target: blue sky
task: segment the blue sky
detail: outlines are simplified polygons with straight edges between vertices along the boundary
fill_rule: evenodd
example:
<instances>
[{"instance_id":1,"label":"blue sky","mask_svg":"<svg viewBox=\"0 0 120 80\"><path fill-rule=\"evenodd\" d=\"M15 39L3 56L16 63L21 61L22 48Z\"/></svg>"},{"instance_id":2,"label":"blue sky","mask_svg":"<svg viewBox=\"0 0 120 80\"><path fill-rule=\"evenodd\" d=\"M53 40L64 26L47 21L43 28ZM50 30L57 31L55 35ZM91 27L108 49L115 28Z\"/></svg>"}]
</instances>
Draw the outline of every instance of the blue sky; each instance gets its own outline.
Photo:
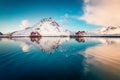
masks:
<instances>
[{"instance_id":1,"label":"blue sky","mask_svg":"<svg viewBox=\"0 0 120 80\"><path fill-rule=\"evenodd\" d=\"M43 18L51 17L55 19L61 26L62 27L69 30L74 31L82 30L89 31L95 30L99 28L99 26L91 24L88 24L86 21L78 19L78 17L82 16L84 13L83 9L84 5L84 1L82 0L0 0L0 32L1 32L5 33L15 31L20 29L21 22L24 20L30 21L29 22L29 26L31 26L38 22Z\"/></svg>"}]
</instances>

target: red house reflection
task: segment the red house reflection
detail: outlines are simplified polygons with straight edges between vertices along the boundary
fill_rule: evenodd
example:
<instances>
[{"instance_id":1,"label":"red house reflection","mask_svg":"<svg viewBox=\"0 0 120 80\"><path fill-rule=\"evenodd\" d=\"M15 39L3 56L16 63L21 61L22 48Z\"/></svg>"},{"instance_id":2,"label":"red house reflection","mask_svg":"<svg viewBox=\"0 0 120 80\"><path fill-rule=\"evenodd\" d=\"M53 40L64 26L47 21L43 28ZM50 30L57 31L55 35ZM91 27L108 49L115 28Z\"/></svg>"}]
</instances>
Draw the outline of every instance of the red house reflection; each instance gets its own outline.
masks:
<instances>
[{"instance_id":1,"label":"red house reflection","mask_svg":"<svg viewBox=\"0 0 120 80\"><path fill-rule=\"evenodd\" d=\"M30 37L31 41L34 42L38 43L38 45L41 38L42 37Z\"/></svg>"},{"instance_id":2,"label":"red house reflection","mask_svg":"<svg viewBox=\"0 0 120 80\"><path fill-rule=\"evenodd\" d=\"M84 37L82 37L74 39L79 42L85 42L85 41Z\"/></svg>"}]
</instances>

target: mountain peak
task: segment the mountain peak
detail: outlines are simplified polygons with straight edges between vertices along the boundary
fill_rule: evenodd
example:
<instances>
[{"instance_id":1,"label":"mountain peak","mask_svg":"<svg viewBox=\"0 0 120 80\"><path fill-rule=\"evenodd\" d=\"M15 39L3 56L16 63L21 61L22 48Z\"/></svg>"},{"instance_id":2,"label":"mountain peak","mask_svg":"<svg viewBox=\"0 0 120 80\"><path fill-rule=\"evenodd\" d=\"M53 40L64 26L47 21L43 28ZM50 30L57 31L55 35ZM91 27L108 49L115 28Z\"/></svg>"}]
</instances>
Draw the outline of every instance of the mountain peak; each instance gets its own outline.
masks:
<instances>
[{"instance_id":1,"label":"mountain peak","mask_svg":"<svg viewBox=\"0 0 120 80\"><path fill-rule=\"evenodd\" d=\"M33 26L28 28L21 31L18 31L13 34L13 36L70 36L70 32L69 31L64 29L61 27L60 26L54 19L50 18L45 18L43 19L39 22ZM37 35L38 34L40 35Z\"/></svg>"},{"instance_id":2,"label":"mountain peak","mask_svg":"<svg viewBox=\"0 0 120 80\"><path fill-rule=\"evenodd\" d=\"M103 29L98 30L98 33L105 34L120 34L120 26L115 27L117 26L108 26L106 27L101 28Z\"/></svg>"},{"instance_id":3,"label":"mountain peak","mask_svg":"<svg viewBox=\"0 0 120 80\"><path fill-rule=\"evenodd\" d=\"M51 18L44 18L40 21L43 22L55 22L55 20L54 19L50 17Z\"/></svg>"},{"instance_id":4,"label":"mountain peak","mask_svg":"<svg viewBox=\"0 0 120 80\"><path fill-rule=\"evenodd\" d=\"M44 18L41 20L39 20L41 21L37 23L32 27L38 26L42 26L48 24L46 25L50 25L60 27L60 26L54 19L50 17L51 18Z\"/></svg>"}]
</instances>

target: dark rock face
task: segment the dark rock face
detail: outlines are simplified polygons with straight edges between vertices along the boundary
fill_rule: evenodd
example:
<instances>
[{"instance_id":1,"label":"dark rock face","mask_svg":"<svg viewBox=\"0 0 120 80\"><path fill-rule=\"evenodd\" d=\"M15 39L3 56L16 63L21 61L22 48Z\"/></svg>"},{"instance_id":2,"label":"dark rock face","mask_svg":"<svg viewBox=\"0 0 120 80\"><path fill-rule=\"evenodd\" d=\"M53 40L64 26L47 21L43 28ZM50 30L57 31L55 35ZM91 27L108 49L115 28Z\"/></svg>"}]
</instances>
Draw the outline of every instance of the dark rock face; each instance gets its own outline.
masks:
<instances>
[{"instance_id":1,"label":"dark rock face","mask_svg":"<svg viewBox=\"0 0 120 80\"><path fill-rule=\"evenodd\" d=\"M4 35L1 33L0 31L0 35Z\"/></svg>"}]
</instances>

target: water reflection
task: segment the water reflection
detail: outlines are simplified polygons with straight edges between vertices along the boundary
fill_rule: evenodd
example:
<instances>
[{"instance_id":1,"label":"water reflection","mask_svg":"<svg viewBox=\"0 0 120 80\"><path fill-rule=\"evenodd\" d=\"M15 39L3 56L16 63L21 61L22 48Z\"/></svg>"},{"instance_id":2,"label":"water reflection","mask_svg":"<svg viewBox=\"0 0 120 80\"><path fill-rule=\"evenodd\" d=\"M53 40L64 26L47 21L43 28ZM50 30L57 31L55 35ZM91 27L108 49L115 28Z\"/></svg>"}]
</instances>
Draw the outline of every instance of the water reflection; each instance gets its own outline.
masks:
<instances>
[{"instance_id":1,"label":"water reflection","mask_svg":"<svg viewBox=\"0 0 120 80\"><path fill-rule=\"evenodd\" d=\"M30 46L29 45L25 43L21 43L21 45L20 45L23 51L24 52L28 52L30 48Z\"/></svg>"},{"instance_id":2,"label":"water reflection","mask_svg":"<svg viewBox=\"0 0 120 80\"><path fill-rule=\"evenodd\" d=\"M120 39L118 38L82 38L84 37L77 38L61 37L34 37L28 38L30 37L26 37L24 38L12 38L12 40L2 38L0 42L0 80L8 80L5 78L7 78L11 80L16 79L14 80L19 80L18 78L20 78L20 80L25 80L34 79L32 80L38 79L42 79L47 80L45 79L58 80L107 80L120 80ZM44 54L42 53L55 53L51 55ZM29 53L31 54L22 54L25 52Z\"/></svg>"},{"instance_id":3,"label":"water reflection","mask_svg":"<svg viewBox=\"0 0 120 80\"><path fill-rule=\"evenodd\" d=\"M87 65L86 69L87 67L87 72L85 73L89 74L87 73L92 73L96 75L101 75L99 76L103 79L101 80L120 80L120 73L119 75L120 71L120 39L118 38L93 38L90 40L97 41L98 41L102 44L96 45L98 46L88 48L84 53L86 53L83 55L87 58L86 59L85 61Z\"/></svg>"},{"instance_id":4,"label":"water reflection","mask_svg":"<svg viewBox=\"0 0 120 80\"><path fill-rule=\"evenodd\" d=\"M46 53L53 53L55 50L56 49L60 46L59 45L63 43L64 42L66 42L70 40L70 38L68 37L61 37L63 38L59 37L53 37L55 38L47 37L42 38L40 37L29 37L31 38L28 37L26 38L11 38L16 41L20 41L23 43L19 46L21 46L23 51L25 52L29 51L30 45L32 45L36 47Z\"/></svg>"},{"instance_id":5,"label":"water reflection","mask_svg":"<svg viewBox=\"0 0 120 80\"><path fill-rule=\"evenodd\" d=\"M82 62L84 61L84 57L82 55L76 54L78 53L80 49L83 50L85 49L85 44L84 46L83 44L84 48L81 48L81 46L82 45L74 40L76 39L71 39L68 37L37 37L35 38L23 37L21 38L12 38L12 40L9 40L5 42L4 41L0 41L0 66L0 80L67 80L78 80L83 79L82 73L84 70L84 66ZM53 53L55 54L49 55L43 53ZM24 54L24 52L26 52L29 54ZM43 52L40 51L42 50ZM1 46L2 44L2 48Z\"/></svg>"},{"instance_id":6,"label":"water reflection","mask_svg":"<svg viewBox=\"0 0 120 80\"><path fill-rule=\"evenodd\" d=\"M30 38L32 42L37 42L35 43L39 44L39 42L41 38L42 37L30 37Z\"/></svg>"},{"instance_id":7,"label":"water reflection","mask_svg":"<svg viewBox=\"0 0 120 80\"><path fill-rule=\"evenodd\" d=\"M43 52L48 53L53 53L62 43L70 41L70 37L53 37L55 38L51 37L25 37L21 38L12 38L12 40L19 41L23 42L20 44L21 49L22 47L23 52L28 52L29 51L31 46L29 45L32 45L39 49ZM83 37L79 37L75 38L71 38L73 39L80 43L84 43L85 42L85 38Z\"/></svg>"}]
</instances>

